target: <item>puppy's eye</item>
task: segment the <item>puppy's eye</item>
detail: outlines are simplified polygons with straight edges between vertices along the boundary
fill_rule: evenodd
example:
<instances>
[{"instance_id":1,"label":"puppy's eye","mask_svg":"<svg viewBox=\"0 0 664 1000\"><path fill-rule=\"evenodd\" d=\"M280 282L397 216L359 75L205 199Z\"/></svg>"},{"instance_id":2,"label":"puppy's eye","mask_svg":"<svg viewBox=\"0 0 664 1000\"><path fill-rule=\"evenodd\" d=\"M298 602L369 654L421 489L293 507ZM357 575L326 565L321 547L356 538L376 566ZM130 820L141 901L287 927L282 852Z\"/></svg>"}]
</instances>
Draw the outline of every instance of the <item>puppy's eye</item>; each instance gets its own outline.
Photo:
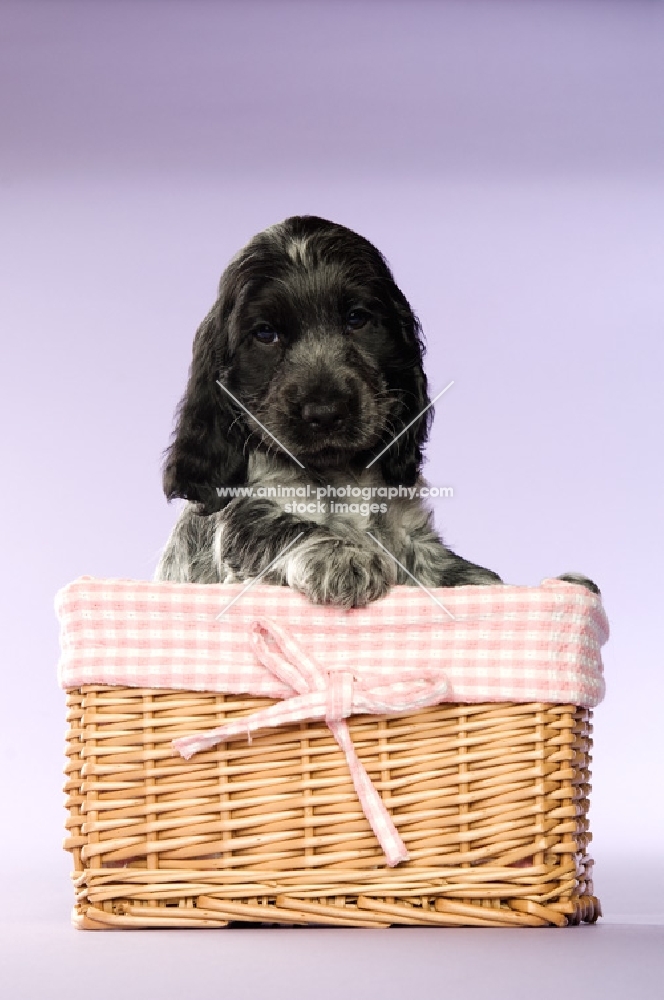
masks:
<instances>
[{"instance_id":1,"label":"puppy's eye","mask_svg":"<svg viewBox=\"0 0 664 1000\"><path fill-rule=\"evenodd\" d=\"M263 323L253 329L252 336L262 344L271 345L277 343L279 339L279 335L273 327L266 323Z\"/></svg>"},{"instance_id":2,"label":"puppy's eye","mask_svg":"<svg viewBox=\"0 0 664 1000\"><path fill-rule=\"evenodd\" d=\"M349 312L346 318L346 328L351 331L355 331L360 329L366 325L371 317L369 313L362 309L354 309Z\"/></svg>"}]
</instances>

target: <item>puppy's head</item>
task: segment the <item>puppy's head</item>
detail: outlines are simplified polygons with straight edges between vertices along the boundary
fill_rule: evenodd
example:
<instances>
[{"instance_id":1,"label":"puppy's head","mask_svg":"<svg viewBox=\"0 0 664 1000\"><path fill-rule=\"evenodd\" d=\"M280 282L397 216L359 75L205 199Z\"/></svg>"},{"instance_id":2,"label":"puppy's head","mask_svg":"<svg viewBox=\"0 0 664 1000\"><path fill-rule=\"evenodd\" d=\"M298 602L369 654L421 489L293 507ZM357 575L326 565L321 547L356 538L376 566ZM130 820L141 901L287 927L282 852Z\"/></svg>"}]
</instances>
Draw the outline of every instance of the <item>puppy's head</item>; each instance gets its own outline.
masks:
<instances>
[{"instance_id":1,"label":"puppy's head","mask_svg":"<svg viewBox=\"0 0 664 1000\"><path fill-rule=\"evenodd\" d=\"M428 409L427 384L422 365L423 348L419 323L394 281L386 261L372 244L347 228L316 217L293 217L260 233L233 259L221 278L218 299L196 334L188 386L179 409L175 437L168 451L164 472L164 490L169 499L180 496L198 503L205 514L224 505L216 487L241 485L246 479L249 452L261 450L290 463L289 451L308 469L319 475L332 468L361 470L410 424L378 461L387 485L413 485L420 467L431 414Z\"/></svg>"}]
</instances>

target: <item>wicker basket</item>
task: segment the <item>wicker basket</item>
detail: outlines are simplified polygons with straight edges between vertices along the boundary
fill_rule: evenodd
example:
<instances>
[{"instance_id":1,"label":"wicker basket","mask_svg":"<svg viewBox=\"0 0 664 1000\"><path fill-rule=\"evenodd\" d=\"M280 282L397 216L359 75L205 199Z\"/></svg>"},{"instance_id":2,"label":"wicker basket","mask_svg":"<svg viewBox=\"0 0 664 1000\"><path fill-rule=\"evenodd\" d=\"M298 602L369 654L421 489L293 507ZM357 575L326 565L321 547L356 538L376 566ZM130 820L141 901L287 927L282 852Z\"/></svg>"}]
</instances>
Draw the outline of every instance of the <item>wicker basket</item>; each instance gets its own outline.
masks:
<instances>
[{"instance_id":1,"label":"wicker basket","mask_svg":"<svg viewBox=\"0 0 664 1000\"><path fill-rule=\"evenodd\" d=\"M182 691L94 685L68 691L68 837L64 845L74 857L75 925L83 929L143 927L222 927L234 921L347 926L561 926L596 921L601 909L593 893L587 817L592 710L561 704L445 704L400 717L355 716L348 720L354 747L392 815L411 860L389 869L357 798L343 754L324 723L297 724L217 746L185 762L170 746L173 738L208 729L273 703L264 699Z\"/></svg>"}]
</instances>

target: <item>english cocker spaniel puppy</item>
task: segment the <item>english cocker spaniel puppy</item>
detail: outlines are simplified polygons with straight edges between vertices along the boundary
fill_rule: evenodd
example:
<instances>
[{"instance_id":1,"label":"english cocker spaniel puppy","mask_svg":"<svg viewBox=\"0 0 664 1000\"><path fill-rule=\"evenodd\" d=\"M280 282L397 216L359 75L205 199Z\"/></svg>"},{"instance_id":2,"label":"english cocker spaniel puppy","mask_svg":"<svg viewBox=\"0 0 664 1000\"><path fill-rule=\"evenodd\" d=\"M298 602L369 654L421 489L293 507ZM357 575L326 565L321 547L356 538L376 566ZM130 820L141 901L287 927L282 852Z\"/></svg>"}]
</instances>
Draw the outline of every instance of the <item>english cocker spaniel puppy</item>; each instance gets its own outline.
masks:
<instances>
[{"instance_id":1,"label":"english cocker spaniel puppy","mask_svg":"<svg viewBox=\"0 0 664 1000\"><path fill-rule=\"evenodd\" d=\"M178 411L175 435L166 457L163 480L166 497L187 500L158 564L155 579L199 583L249 581L262 575L262 582L290 585L315 603L357 608L383 596L394 583L438 587L501 583L496 573L461 558L444 545L420 496L422 453L432 415L422 363L423 347L420 325L380 252L368 241L347 228L313 216L292 217L259 233L234 257L221 277L218 299L196 333L188 384Z\"/></svg>"}]
</instances>

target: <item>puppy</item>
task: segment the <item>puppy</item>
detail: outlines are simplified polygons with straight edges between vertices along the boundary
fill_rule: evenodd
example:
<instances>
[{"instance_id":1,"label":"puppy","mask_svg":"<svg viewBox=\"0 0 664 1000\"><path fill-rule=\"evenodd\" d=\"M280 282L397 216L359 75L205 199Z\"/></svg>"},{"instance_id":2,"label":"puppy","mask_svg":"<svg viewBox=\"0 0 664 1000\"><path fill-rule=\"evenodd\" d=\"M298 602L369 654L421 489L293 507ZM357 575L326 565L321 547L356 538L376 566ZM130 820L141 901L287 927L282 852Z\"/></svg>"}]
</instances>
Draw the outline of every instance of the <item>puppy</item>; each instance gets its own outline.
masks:
<instances>
[{"instance_id":1,"label":"puppy","mask_svg":"<svg viewBox=\"0 0 664 1000\"><path fill-rule=\"evenodd\" d=\"M188 500L162 554L155 579L201 583L248 581L261 576L263 582L290 585L315 603L351 608L379 599L396 583L439 587L501 583L497 574L458 556L444 545L420 496L422 454L432 414L422 362L423 345L420 325L380 252L370 242L345 227L311 216L292 217L257 234L231 261L221 278L217 300L196 334L188 384L179 408L174 437L166 455L163 480L166 497Z\"/></svg>"}]
</instances>

